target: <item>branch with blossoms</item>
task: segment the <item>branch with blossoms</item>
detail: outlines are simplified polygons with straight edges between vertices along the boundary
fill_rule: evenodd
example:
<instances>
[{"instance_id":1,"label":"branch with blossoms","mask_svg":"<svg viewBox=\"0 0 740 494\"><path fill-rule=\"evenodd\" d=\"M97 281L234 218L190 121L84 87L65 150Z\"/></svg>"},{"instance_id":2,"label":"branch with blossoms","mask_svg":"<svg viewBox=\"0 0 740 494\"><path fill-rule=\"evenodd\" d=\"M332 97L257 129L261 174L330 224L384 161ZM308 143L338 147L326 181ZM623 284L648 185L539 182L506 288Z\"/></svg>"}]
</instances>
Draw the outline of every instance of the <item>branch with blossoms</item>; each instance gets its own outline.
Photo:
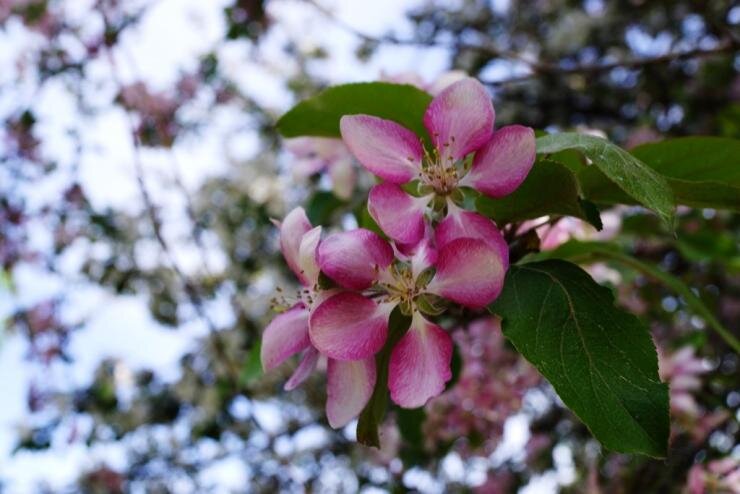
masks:
<instances>
[{"instance_id":1,"label":"branch with blossoms","mask_svg":"<svg viewBox=\"0 0 740 494\"><path fill-rule=\"evenodd\" d=\"M299 362L284 388L292 391L325 361L327 376L326 414L330 425L339 429L359 417L357 437L363 443L378 446L378 429L389 400L405 410L421 407L445 391L451 381L454 344L448 329L458 326L463 312L478 317L487 312L501 317L503 334L539 371L603 445L612 450L661 457L667 453L669 388L659 379L656 347L641 321L614 305L613 295L579 267L565 260L592 248L588 242L570 241L552 250L537 231L570 216L602 229L601 208L621 202L636 203L654 212L668 230L675 228L675 205L710 200L708 195L689 193L663 171L660 158L686 143L665 141L642 153L645 160L595 136L576 134L538 135L532 128L511 124L494 130L495 112L486 88L474 78L454 77L433 96L415 86L389 83L363 83L335 87L297 105L277 123L284 137L304 139L292 151L312 173L347 165L351 156L376 179L356 217L359 228L338 230L328 225L313 226L304 208L295 208L279 224L281 253L302 286L293 296L283 289L274 304L279 313L265 329L261 349L262 366L269 372L299 353ZM352 199L353 182L334 179L334 189L344 202Z\"/></svg>"}]
</instances>

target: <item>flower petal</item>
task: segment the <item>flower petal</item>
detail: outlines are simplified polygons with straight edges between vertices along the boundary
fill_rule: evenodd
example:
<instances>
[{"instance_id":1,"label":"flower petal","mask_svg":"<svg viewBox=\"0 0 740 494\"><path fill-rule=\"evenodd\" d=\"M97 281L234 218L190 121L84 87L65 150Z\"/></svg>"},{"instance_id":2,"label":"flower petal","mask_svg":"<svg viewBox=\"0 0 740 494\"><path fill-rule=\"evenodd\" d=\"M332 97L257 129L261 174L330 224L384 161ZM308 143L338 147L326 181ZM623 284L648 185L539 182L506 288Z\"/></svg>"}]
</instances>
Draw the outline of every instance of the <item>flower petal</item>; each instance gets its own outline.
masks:
<instances>
[{"instance_id":1,"label":"flower petal","mask_svg":"<svg viewBox=\"0 0 740 494\"><path fill-rule=\"evenodd\" d=\"M350 200L356 181L356 173L354 165L351 158L348 157L338 160L329 166L329 172L332 183L332 190L337 197L344 200Z\"/></svg>"},{"instance_id":2,"label":"flower petal","mask_svg":"<svg viewBox=\"0 0 740 494\"><path fill-rule=\"evenodd\" d=\"M429 223L425 222L423 236L415 245L407 244L395 243L396 253L397 258L411 263L413 277L416 279L422 271L434 265L437 257L437 251L434 239L434 231Z\"/></svg>"},{"instance_id":3,"label":"flower petal","mask_svg":"<svg viewBox=\"0 0 740 494\"><path fill-rule=\"evenodd\" d=\"M333 161L348 153L341 139L317 137L299 137L284 139L284 148L294 156L292 169L297 176L306 177L317 173L330 166Z\"/></svg>"},{"instance_id":4,"label":"flower petal","mask_svg":"<svg viewBox=\"0 0 740 494\"><path fill-rule=\"evenodd\" d=\"M270 323L263 332L261 350L261 360L264 371L268 371L278 366L291 356L310 346L310 341L308 331L308 324L309 314L305 307L299 303L287 311L276 316Z\"/></svg>"},{"instance_id":5,"label":"flower petal","mask_svg":"<svg viewBox=\"0 0 740 494\"><path fill-rule=\"evenodd\" d=\"M287 382L285 383L284 388L286 391L290 391L294 389L304 382L310 375L316 367L320 354L314 347L309 346L303 353L299 364Z\"/></svg>"},{"instance_id":6,"label":"flower petal","mask_svg":"<svg viewBox=\"0 0 740 494\"><path fill-rule=\"evenodd\" d=\"M332 234L319 245L318 253L319 265L324 273L344 288L352 290L362 290L371 286L377 278L378 272L391 264L394 258L393 249L388 243L375 233L366 229L356 229L351 231Z\"/></svg>"},{"instance_id":7,"label":"flower petal","mask_svg":"<svg viewBox=\"0 0 740 494\"><path fill-rule=\"evenodd\" d=\"M330 426L336 429L344 426L359 415L371 397L376 381L376 365L374 356L363 360L347 361L341 361L329 359L327 369L327 392L326 413Z\"/></svg>"},{"instance_id":8,"label":"flower petal","mask_svg":"<svg viewBox=\"0 0 740 494\"><path fill-rule=\"evenodd\" d=\"M303 208L298 207L294 209L285 217L280 226L280 233L279 238L281 251L287 263L290 268L304 285L308 285L309 283L304 275L301 271L299 256L300 247L303 235L313 228Z\"/></svg>"},{"instance_id":9,"label":"flower petal","mask_svg":"<svg viewBox=\"0 0 740 494\"><path fill-rule=\"evenodd\" d=\"M448 215L437 226L435 230L435 239L438 249L458 238L475 238L483 240L498 251L505 270L508 270L509 247L493 221L477 213L467 211L460 208L448 200Z\"/></svg>"},{"instance_id":10,"label":"flower petal","mask_svg":"<svg viewBox=\"0 0 740 494\"><path fill-rule=\"evenodd\" d=\"M333 359L342 360L354 360L366 358L371 356L381 349L386 339L388 330L388 321L393 304L377 304L372 300L353 292L342 292L329 298L316 307L310 316L309 333L312 344L322 353Z\"/></svg>"},{"instance_id":11,"label":"flower petal","mask_svg":"<svg viewBox=\"0 0 740 494\"><path fill-rule=\"evenodd\" d=\"M317 284L320 270L317 257L317 252L322 230L322 226L317 226L303 235L299 248L299 254L298 259L300 272L306 282L307 286L312 286Z\"/></svg>"},{"instance_id":12,"label":"flower petal","mask_svg":"<svg viewBox=\"0 0 740 494\"><path fill-rule=\"evenodd\" d=\"M436 294L470 308L482 308L489 304L499 295L502 288L506 271L504 263L499 250L493 248L482 239L458 238L448 243L439 250L435 276L427 288L428 292Z\"/></svg>"},{"instance_id":13,"label":"flower petal","mask_svg":"<svg viewBox=\"0 0 740 494\"><path fill-rule=\"evenodd\" d=\"M392 121L368 115L344 115L340 121L340 131L346 145L362 165L372 173L390 182L400 184L406 183L419 173L423 151L419 138L411 131Z\"/></svg>"},{"instance_id":14,"label":"flower petal","mask_svg":"<svg viewBox=\"0 0 740 494\"><path fill-rule=\"evenodd\" d=\"M460 185L468 185L489 196L499 198L512 193L526 178L534 163L536 155L536 148L534 131L530 128L519 125L510 125L497 130L489 141L476 153L471 170L461 181Z\"/></svg>"},{"instance_id":15,"label":"flower petal","mask_svg":"<svg viewBox=\"0 0 740 494\"><path fill-rule=\"evenodd\" d=\"M490 139L493 129L495 114L491 99L483 85L473 78L465 78L450 85L436 96L427 109L424 116L424 124L428 131L436 148L447 158L449 156L456 160L481 147Z\"/></svg>"},{"instance_id":16,"label":"flower petal","mask_svg":"<svg viewBox=\"0 0 740 494\"><path fill-rule=\"evenodd\" d=\"M452 339L442 328L428 321L417 312L413 317L412 325L392 350L389 365L389 386L392 400L403 408L414 408L422 406L429 400L444 391L445 385L451 378Z\"/></svg>"},{"instance_id":17,"label":"flower petal","mask_svg":"<svg viewBox=\"0 0 740 494\"><path fill-rule=\"evenodd\" d=\"M375 185L370 191L368 199L368 210L373 219L377 222L384 233L397 242L407 245L415 245L422 237L424 233L424 212L432 196L428 196L417 198L409 195L397 185L389 183Z\"/></svg>"}]
</instances>

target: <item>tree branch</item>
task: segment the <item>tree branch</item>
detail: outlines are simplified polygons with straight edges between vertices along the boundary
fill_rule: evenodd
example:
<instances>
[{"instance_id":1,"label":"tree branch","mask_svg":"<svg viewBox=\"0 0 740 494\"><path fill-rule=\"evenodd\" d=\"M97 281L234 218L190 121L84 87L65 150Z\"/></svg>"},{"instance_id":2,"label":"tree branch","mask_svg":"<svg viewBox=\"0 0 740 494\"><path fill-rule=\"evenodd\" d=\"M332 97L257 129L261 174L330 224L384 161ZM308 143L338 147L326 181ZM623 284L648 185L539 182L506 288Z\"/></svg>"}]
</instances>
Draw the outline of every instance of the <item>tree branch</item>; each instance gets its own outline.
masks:
<instances>
[{"instance_id":1,"label":"tree branch","mask_svg":"<svg viewBox=\"0 0 740 494\"><path fill-rule=\"evenodd\" d=\"M562 76L574 74L599 74L616 68L639 69L652 65L660 65L675 61L709 57L725 53L736 51L740 48L740 41L730 36L716 47L708 49L697 48L685 51L675 52L657 56L616 61L612 62L581 65L566 67L561 64L547 61L533 60L522 54L513 51L500 49L490 44L475 44L460 42L452 44L439 42L434 40L425 41L413 39L403 39L390 35L378 37L367 34L357 29L340 19L330 10L320 4L315 0L304 0L341 28L366 42L380 44L389 44L424 47L441 47L450 49L475 51L495 57L524 63L531 69L531 73L499 80L480 80L485 84L491 86L500 86L525 82L547 76Z\"/></svg>"}]
</instances>

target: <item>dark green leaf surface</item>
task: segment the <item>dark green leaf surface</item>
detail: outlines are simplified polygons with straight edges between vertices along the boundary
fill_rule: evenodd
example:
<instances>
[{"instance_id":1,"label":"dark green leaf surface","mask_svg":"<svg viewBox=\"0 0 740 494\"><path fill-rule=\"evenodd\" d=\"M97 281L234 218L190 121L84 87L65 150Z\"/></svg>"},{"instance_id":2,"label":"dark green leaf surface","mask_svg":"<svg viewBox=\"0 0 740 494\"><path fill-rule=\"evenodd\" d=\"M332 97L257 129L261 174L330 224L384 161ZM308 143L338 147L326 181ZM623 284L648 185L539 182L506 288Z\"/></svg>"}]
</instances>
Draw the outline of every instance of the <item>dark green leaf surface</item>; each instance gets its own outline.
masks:
<instances>
[{"instance_id":1,"label":"dark green leaf surface","mask_svg":"<svg viewBox=\"0 0 740 494\"><path fill-rule=\"evenodd\" d=\"M262 375L262 366L260 358L261 342L257 341L252 347L247 354L247 357L241 370L240 380L242 384L248 384L258 378Z\"/></svg>"},{"instance_id":2,"label":"dark green leaf surface","mask_svg":"<svg viewBox=\"0 0 740 494\"><path fill-rule=\"evenodd\" d=\"M695 182L708 181L740 186L740 140L720 137L706 137L695 136L667 140L655 143L644 144L633 149L631 153L638 158L663 175L668 177Z\"/></svg>"},{"instance_id":3,"label":"dark green leaf surface","mask_svg":"<svg viewBox=\"0 0 740 494\"><path fill-rule=\"evenodd\" d=\"M579 267L564 261L553 260L510 267L502 295L489 309L503 318L503 332L522 355L535 365L553 386L563 401L589 428L593 434L607 448L618 452L643 454L660 458L666 455L669 430L668 387L659 381L656 350L648 332L636 317L615 307L612 292L596 283Z\"/></svg>"},{"instance_id":4,"label":"dark green leaf surface","mask_svg":"<svg viewBox=\"0 0 740 494\"><path fill-rule=\"evenodd\" d=\"M331 221L334 212L346 203L340 199L331 192L325 191L317 191L309 200L306 209L307 216L312 225L328 225Z\"/></svg>"},{"instance_id":5,"label":"dark green leaf surface","mask_svg":"<svg viewBox=\"0 0 740 494\"><path fill-rule=\"evenodd\" d=\"M555 153L568 149L577 149L592 161L594 166L599 170L620 189L639 203L657 213L664 223L672 228L674 217L675 202L673 193L666 179L661 175L631 154L606 140L594 136L572 133L564 133L539 137L537 141L537 154L548 154ZM587 193L586 198L594 200Z\"/></svg>"},{"instance_id":6,"label":"dark green leaf surface","mask_svg":"<svg viewBox=\"0 0 740 494\"><path fill-rule=\"evenodd\" d=\"M416 132L418 136L427 137L422 123L423 115L432 98L429 94L413 86L379 82L371 83L355 83L331 87L313 97L299 103L279 119L277 127L280 133L285 137L312 136L340 137L339 120L343 115L356 114L368 114L392 120Z\"/></svg>"},{"instance_id":7,"label":"dark green leaf surface","mask_svg":"<svg viewBox=\"0 0 740 494\"><path fill-rule=\"evenodd\" d=\"M698 288L692 288L679 278L664 270L654 264L642 261L624 252L616 245L599 242L583 242L572 240L552 251L544 252L531 256L530 259L568 259L577 262L584 262L602 260L610 260L615 261L627 267L635 269L646 275L660 282L680 296L692 312L704 319L708 325L718 333L735 351L740 352L740 342L715 316L698 295ZM720 242L710 242L710 238L704 238L704 246L716 248ZM726 252L737 252L737 246L730 243L725 243ZM689 236L695 241L702 241L694 236ZM714 255L720 256L719 251L714 251Z\"/></svg>"},{"instance_id":8,"label":"dark green leaf surface","mask_svg":"<svg viewBox=\"0 0 740 494\"><path fill-rule=\"evenodd\" d=\"M547 215L568 215L587 220L588 216L584 210L579 199L578 183L574 174L565 166L557 162L546 160L538 160L521 186L511 194L501 199L495 199L481 195L476 202L476 208L480 213L494 219L500 226L509 222L536 218Z\"/></svg>"}]
</instances>

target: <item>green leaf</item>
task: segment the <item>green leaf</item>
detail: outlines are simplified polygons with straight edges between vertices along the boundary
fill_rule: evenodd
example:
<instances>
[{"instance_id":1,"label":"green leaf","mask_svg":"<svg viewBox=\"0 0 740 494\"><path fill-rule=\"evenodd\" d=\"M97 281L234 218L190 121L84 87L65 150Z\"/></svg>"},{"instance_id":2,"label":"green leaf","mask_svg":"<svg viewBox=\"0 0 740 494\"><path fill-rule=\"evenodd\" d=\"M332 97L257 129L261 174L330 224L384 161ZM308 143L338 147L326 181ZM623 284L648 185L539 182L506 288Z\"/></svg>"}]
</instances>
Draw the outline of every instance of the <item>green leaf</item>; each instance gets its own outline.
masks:
<instances>
[{"instance_id":1,"label":"green leaf","mask_svg":"<svg viewBox=\"0 0 740 494\"><path fill-rule=\"evenodd\" d=\"M644 144L633 149L631 153L664 176L695 182L708 181L740 186L740 140L727 138L713 137L701 137L697 136L672 139L653 143Z\"/></svg>"},{"instance_id":2,"label":"green leaf","mask_svg":"<svg viewBox=\"0 0 740 494\"><path fill-rule=\"evenodd\" d=\"M316 226L321 225L327 226L331 221L333 213L346 203L335 196L332 192L326 191L317 191L309 200L306 209L306 214L311 224Z\"/></svg>"},{"instance_id":3,"label":"green leaf","mask_svg":"<svg viewBox=\"0 0 740 494\"><path fill-rule=\"evenodd\" d=\"M387 239L387 237L369 213L366 202L362 202L360 205L355 208L353 212L356 219L359 227L367 229L372 231L379 235L382 238Z\"/></svg>"},{"instance_id":4,"label":"green leaf","mask_svg":"<svg viewBox=\"0 0 740 494\"><path fill-rule=\"evenodd\" d=\"M709 326L731 347L740 354L740 342L729 329L725 328L694 291L679 278L661 269L656 265L642 261L622 251L618 246L599 242L589 242L569 241L552 251L539 253L528 259L555 259L562 258L580 262L603 260L611 260L636 270L662 283L671 290L680 296L692 312L704 319Z\"/></svg>"},{"instance_id":5,"label":"green leaf","mask_svg":"<svg viewBox=\"0 0 740 494\"><path fill-rule=\"evenodd\" d=\"M411 322L411 318L402 314L397 306L391 314L389 322L389 331L387 340L383 348L376 356L377 376L375 388L369 401L359 416L356 434L358 442L367 446L380 447L378 428L386 412L388 401L388 367L392 349L409 328Z\"/></svg>"},{"instance_id":6,"label":"green leaf","mask_svg":"<svg viewBox=\"0 0 740 494\"><path fill-rule=\"evenodd\" d=\"M673 226L675 205L673 192L665 178L634 156L624 150L604 139L592 136L573 133L562 133L537 138L537 154L547 154L554 153L568 149L576 149L590 159L595 167L599 170L620 189L639 203L657 213L661 219L671 230ZM588 199L593 199L587 194ZM584 173L592 167L588 167Z\"/></svg>"},{"instance_id":7,"label":"green leaf","mask_svg":"<svg viewBox=\"0 0 740 494\"><path fill-rule=\"evenodd\" d=\"M740 211L740 140L714 137L687 137L642 145L632 150L632 154L659 173L665 176L674 193L677 203L698 208L713 208ZM630 203L623 193L598 170L590 167L579 174L579 180L587 197L598 202L607 203Z\"/></svg>"},{"instance_id":8,"label":"green leaf","mask_svg":"<svg viewBox=\"0 0 740 494\"><path fill-rule=\"evenodd\" d=\"M586 220L593 219L583 208L579 198L578 184L575 175L565 166L555 161L540 159L535 164L526 179L519 188L509 195L500 199L495 199L481 195L476 201L476 208L480 213L493 219L500 225L515 221L519 221L536 218L547 215L566 215L573 216Z\"/></svg>"},{"instance_id":9,"label":"green leaf","mask_svg":"<svg viewBox=\"0 0 740 494\"><path fill-rule=\"evenodd\" d=\"M403 440L401 444L399 455L403 461L406 467L423 464L422 463L429 458L424 449L424 440L423 425L426 419L425 407L421 407L413 409L406 409L398 407L395 412L397 425L401 436Z\"/></svg>"},{"instance_id":10,"label":"green leaf","mask_svg":"<svg viewBox=\"0 0 740 494\"><path fill-rule=\"evenodd\" d=\"M246 358L241 370L240 379L241 384L245 385L250 383L261 376L263 371L260 357L261 345L261 341L257 341L247 353Z\"/></svg>"},{"instance_id":11,"label":"green leaf","mask_svg":"<svg viewBox=\"0 0 740 494\"><path fill-rule=\"evenodd\" d=\"M579 267L564 261L551 260L510 267L503 292L489 309L503 318L503 332L521 354L537 367L553 386L563 401L588 427L596 438L607 448L618 452L643 454L655 457L666 456L669 431L668 387L659 381L656 349L647 330L636 317L615 307L611 291L595 282Z\"/></svg>"},{"instance_id":12,"label":"green leaf","mask_svg":"<svg viewBox=\"0 0 740 494\"><path fill-rule=\"evenodd\" d=\"M312 136L340 137L339 120L343 115L354 114L368 114L392 120L414 131L420 136L427 136L422 122L424 113L432 98L429 94L411 85L402 85L383 82L372 83L355 83L331 87L309 99L302 101L281 117L277 123L278 131L285 137Z\"/></svg>"}]
</instances>

